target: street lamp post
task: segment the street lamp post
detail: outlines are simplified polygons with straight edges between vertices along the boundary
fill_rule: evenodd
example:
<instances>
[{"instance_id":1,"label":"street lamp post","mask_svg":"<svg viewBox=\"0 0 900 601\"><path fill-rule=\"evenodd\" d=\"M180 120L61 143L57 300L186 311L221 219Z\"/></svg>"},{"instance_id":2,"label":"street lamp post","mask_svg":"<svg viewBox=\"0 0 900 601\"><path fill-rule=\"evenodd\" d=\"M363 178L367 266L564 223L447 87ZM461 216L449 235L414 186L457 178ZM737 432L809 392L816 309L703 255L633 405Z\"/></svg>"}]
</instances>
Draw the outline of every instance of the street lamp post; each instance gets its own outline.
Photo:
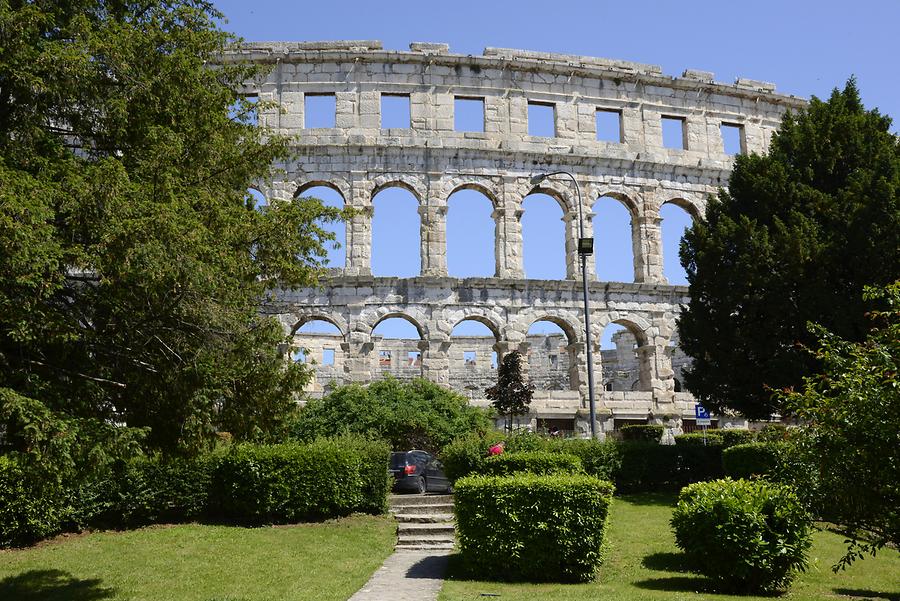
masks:
<instances>
[{"instance_id":1,"label":"street lamp post","mask_svg":"<svg viewBox=\"0 0 900 601\"><path fill-rule=\"evenodd\" d=\"M539 185L543 180L555 175L565 175L571 179L577 192L578 203L579 237L577 243L577 248L581 263L583 290L583 297L588 381L590 424L591 438L596 439L596 408L595 399L592 343L590 331L590 323L588 285L586 256L593 253L593 238L585 238L584 233L584 228L582 210L582 199L579 185L573 174L567 171L557 171L546 174L538 174L531 177L531 185Z\"/></svg>"}]
</instances>

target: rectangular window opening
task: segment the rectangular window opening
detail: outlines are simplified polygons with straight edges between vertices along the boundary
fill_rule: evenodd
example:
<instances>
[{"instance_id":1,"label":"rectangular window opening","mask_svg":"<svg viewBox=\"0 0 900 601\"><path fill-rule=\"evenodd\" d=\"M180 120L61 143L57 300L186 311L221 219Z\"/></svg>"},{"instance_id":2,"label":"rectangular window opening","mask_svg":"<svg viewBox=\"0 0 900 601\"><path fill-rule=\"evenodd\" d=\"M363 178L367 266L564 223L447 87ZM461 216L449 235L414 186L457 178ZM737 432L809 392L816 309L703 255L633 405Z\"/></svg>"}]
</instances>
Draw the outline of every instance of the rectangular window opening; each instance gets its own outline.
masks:
<instances>
[{"instance_id":1,"label":"rectangular window opening","mask_svg":"<svg viewBox=\"0 0 900 601\"><path fill-rule=\"evenodd\" d=\"M672 149L687 149L686 136L686 120L681 117L662 116L661 120L663 136L663 143L664 147Z\"/></svg>"},{"instance_id":2,"label":"rectangular window opening","mask_svg":"<svg viewBox=\"0 0 900 601\"><path fill-rule=\"evenodd\" d=\"M484 113L484 98L462 97L454 97L454 130L460 132L485 132Z\"/></svg>"},{"instance_id":3,"label":"rectangular window opening","mask_svg":"<svg viewBox=\"0 0 900 601\"><path fill-rule=\"evenodd\" d=\"M555 120L555 105L551 103L532 102L528 102L528 133L530 136L545 137L556 137Z\"/></svg>"},{"instance_id":4,"label":"rectangular window opening","mask_svg":"<svg viewBox=\"0 0 900 601\"><path fill-rule=\"evenodd\" d=\"M334 128L336 121L336 101L335 94L331 93L304 94L304 126L307 129L326 128Z\"/></svg>"},{"instance_id":5,"label":"rectangular window opening","mask_svg":"<svg viewBox=\"0 0 900 601\"><path fill-rule=\"evenodd\" d=\"M291 353L291 358L293 362L298 363L306 363L306 354L304 349L300 348L294 348Z\"/></svg>"},{"instance_id":6,"label":"rectangular window opening","mask_svg":"<svg viewBox=\"0 0 900 601\"><path fill-rule=\"evenodd\" d=\"M476 351L464 351L463 355L465 367L476 367Z\"/></svg>"},{"instance_id":7,"label":"rectangular window opening","mask_svg":"<svg viewBox=\"0 0 900 601\"><path fill-rule=\"evenodd\" d=\"M411 128L410 106L410 96L407 94L381 94L381 129L407 129Z\"/></svg>"},{"instance_id":8,"label":"rectangular window opening","mask_svg":"<svg viewBox=\"0 0 900 601\"><path fill-rule=\"evenodd\" d=\"M745 154L746 150L746 145L743 125L738 124L728 123L723 122L720 127L721 136L723 141L723 148L725 153L730 155Z\"/></svg>"},{"instance_id":9,"label":"rectangular window opening","mask_svg":"<svg viewBox=\"0 0 900 601\"><path fill-rule=\"evenodd\" d=\"M498 365L498 353L494 350L491 354L491 369L497 369Z\"/></svg>"},{"instance_id":10,"label":"rectangular window opening","mask_svg":"<svg viewBox=\"0 0 900 601\"><path fill-rule=\"evenodd\" d=\"M379 368L391 368L391 350L380 350L379 353Z\"/></svg>"},{"instance_id":11,"label":"rectangular window opening","mask_svg":"<svg viewBox=\"0 0 900 601\"><path fill-rule=\"evenodd\" d=\"M324 348L323 351L323 360L322 364L325 366L333 366L335 362L335 349Z\"/></svg>"},{"instance_id":12,"label":"rectangular window opening","mask_svg":"<svg viewBox=\"0 0 900 601\"><path fill-rule=\"evenodd\" d=\"M258 125L258 95L242 95L229 107L228 114L230 120L253 125Z\"/></svg>"},{"instance_id":13,"label":"rectangular window opening","mask_svg":"<svg viewBox=\"0 0 900 601\"><path fill-rule=\"evenodd\" d=\"M549 360L550 368L555 370L558 366L558 355L554 354L550 354L549 356Z\"/></svg>"},{"instance_id":14,"label":"rectangular window opening","mask_svg":"<svg viewBox=\"0 0 900 601\"><path fill-rule=\"evenodd\" d=\"M421 352L417 351L409 351L407 358L407 367L421 367Z\"/></svg>"},{"instance_id":15,"label":"rectangular window opening","mask_svg":"<svg viewBox=\"0 0 900 601\"><path fill-rule=\"evenodd\" d=\"M596 140L617 143L624 143L624 137L622 117L622 113L618 110L602 109L597 109L595 114L596 126Z\"/></svg>"}]
</instances>

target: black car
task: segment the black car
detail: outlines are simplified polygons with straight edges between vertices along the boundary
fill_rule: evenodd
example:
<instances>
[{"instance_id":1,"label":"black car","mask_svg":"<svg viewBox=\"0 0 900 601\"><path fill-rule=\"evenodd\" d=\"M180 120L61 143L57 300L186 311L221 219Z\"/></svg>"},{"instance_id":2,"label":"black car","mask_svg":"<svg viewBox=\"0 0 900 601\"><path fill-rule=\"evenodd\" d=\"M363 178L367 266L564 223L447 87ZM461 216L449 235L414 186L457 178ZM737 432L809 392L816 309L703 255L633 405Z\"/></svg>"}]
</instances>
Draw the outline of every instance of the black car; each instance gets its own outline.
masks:
<instances>
[{"instance_id":1,"label":"black car","mask_svg":"<svg viewBox=\"0 0 900 601\"><path fill-rule=\"evenodd\" d=\"M391 453L389 470L394 477L394 491L404 490L422 493L433 491L450 492L452 488L443 470L443 466L439 460L428 452L419 450L411 450L411 451Z\"/></svg>"}]
</instances>

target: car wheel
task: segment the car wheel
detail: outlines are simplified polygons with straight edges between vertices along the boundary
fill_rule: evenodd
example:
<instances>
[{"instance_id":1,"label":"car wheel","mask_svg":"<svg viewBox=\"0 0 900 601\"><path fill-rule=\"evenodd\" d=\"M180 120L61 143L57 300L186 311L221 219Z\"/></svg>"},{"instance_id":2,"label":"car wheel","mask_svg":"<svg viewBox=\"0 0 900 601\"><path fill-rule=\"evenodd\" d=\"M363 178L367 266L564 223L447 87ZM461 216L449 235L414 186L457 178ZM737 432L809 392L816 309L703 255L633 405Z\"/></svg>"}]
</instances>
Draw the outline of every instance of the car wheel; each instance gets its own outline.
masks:
<instances>
[{"instance_id":1,"label":"car wheel","mask_svg":"<svg viewBox=\"0 0 900 601\"><path fill-rule=\"evenodd\" d=\"M423 476L419 476L417 480L417 490L419 494L424 494L427 490L427 484L425 479Z\"/></svg>"}]
</instances>

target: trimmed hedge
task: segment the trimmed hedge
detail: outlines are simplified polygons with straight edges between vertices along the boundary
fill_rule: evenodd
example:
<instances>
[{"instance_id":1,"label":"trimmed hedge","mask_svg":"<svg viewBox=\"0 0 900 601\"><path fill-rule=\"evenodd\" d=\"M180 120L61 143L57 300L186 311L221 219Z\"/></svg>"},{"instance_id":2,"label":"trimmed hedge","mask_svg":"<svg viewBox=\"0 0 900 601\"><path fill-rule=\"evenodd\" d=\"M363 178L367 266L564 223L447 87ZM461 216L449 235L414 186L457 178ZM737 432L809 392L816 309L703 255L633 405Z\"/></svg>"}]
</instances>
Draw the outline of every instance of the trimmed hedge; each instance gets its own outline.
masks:
<instances>
[{"instance_id":1,"label":"trimmed hedge","mask_svg":"<svg viewBox=\"0 0 900 601\"><path fill-rule=\"evenodd\" d=\"M59 532L63 513L62 492L51 486L38 487L36 478L30 477L27 471L12 456L0 456L0 547L26 545Z\"/></svg>"},{"instance_id":2,"label":"trimmed hedge","mask_svg":"<svg viewBox=\"0 0 900 601\"><path fill-rule=\"evenodd\" d=\"M542 476L530 474L517 474L512 476L472 476L461 479L456 483L455 508L458 540L463 566L474 575L489 579L537 581L583 582L593 578L601 560L601 548L614 485L586 475L564 475Z\"/></svg>"},{"instance_id":3,"label":"trimmed hedge","mask_svg":"<svg viewBox=\"0 0 900 601\"><path fill-rule=\"evenodd\" d=\"M724 450L722 456L723 469L726 476L738 479L749 479L755 477L770 477L776 474L778 467L780 454L783 450L773 443L754 442L754 443L740 444Z\"/></svg>"},{"instance_id":4,"label":"trimmed hedge","mask_svg":"<svg viewBox=\"0 0 900 601\"><path fill-rule=\"evenodd\" d=\"M623 425L619 430L621 434L622 440L626 441L643 442L652 442L659 443L662 437L664 429L662 425L638 424Z\"/></svg>"},{"instance_id":5,"label":"trimmed hedge","mask_svg":"<svg viewBox=\"0 0 900 601\"><path fill-rule=\"evenodd\" d=\"M538 475L565 474L572 474L583 473L581 460L575 455L545 451L526 451L515 453L505 453L487 458L482 465L483 475L508 475L516 473L530 473Z\"/></svg>"},{"instance_id":6,"label":"trimmed hedge","mask_svg":"<svg viewBox=\"0 0 900 601\"><path fill-rule=\"evenodd\" d=\"M382 513L385 508L388 486L388 464L390 449L384 442L364 442L348 438L319 440L305 445L293 443L266 446L238 445L218 461L212 479L211 506L216 514L232 521L251 524L282 523L330 518L357 512Z\"/></svg>"},{"instance_id":7,"label":"trimmed hedge","mask_svg":"<svg viewBox=\"0 0 900 601\"><path fill-rule=\"evenodd\" d=\"M789 486L764 482L726 479L693 484L682 490L671 520L678 547L683 550L692 569L712 579L721 591L739 593L772 592L786 588L797 572L805 570L808 550L811 544L811 518Z\"/></svg>"},{"instance_id":8,"label":"trimmed hedge","mask_svg":"<svg viewBox=\"0 0 900 601\"><path fill-rule=\"evenodd\" d=\"M676 444L684 446L691 445L695 445L704 446L704 436L702 432L694 432L678 435L674 437ZM719 446L723 446L723 441L721 435L721 430L708 430L705 437L706 441L706 446L712 445Z\"/></svg>"}]
</instances>

